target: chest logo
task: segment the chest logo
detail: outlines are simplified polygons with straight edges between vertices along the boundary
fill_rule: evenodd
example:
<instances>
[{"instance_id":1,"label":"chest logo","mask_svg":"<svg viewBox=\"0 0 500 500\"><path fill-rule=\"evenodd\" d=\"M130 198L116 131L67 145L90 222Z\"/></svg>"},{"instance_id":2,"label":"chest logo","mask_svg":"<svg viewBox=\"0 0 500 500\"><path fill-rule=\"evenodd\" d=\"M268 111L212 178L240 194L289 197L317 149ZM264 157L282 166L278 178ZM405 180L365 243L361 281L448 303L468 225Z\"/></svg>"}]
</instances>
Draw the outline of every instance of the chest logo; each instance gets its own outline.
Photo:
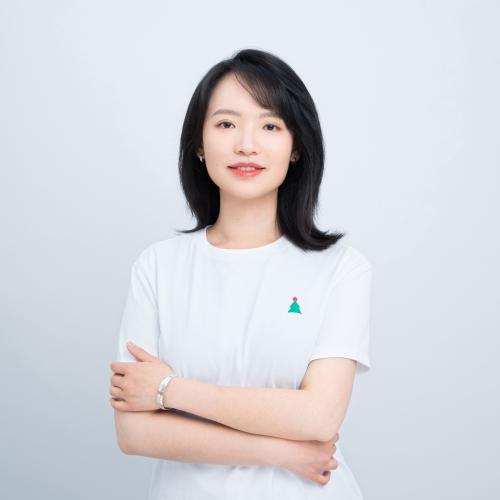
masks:
<instances>
[{"instance_id":1,"label":"chest logo","mask_svg":"<svg viewBox=\"0 0 500 500\"><path fill-rule=\"evenodd\" d=\"M297 301L298 299L298 298L294 296L292 299L293 301L289 308L288 313L295 313L302 314L300 307Z\"/></svg>"}]
</instances>

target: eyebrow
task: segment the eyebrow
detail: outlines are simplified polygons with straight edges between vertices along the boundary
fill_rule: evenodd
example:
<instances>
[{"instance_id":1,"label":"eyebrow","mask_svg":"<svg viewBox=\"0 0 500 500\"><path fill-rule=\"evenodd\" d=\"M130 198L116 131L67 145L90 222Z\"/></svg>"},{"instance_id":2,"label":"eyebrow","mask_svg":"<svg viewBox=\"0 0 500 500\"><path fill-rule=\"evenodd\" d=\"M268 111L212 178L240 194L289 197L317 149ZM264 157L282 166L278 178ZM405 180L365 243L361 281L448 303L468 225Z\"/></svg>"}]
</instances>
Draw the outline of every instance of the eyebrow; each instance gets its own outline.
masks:
<instances>
[{"instance_id":1,"label":"eyebrow","mask_svg":"<svg viewBox=\"0 0 500 500\"><path fill-rule=\"evenodd\" d=\"M210 116L212 117L219 114L227 114L237 116L241 116L241 113L238 112L234 110L228 109L220 109L216 111ZM261 118L266 117L272 117L281 119L281 117L276 113L272 111L262 113L259 117Z\"/></svg>"}]
</instances>

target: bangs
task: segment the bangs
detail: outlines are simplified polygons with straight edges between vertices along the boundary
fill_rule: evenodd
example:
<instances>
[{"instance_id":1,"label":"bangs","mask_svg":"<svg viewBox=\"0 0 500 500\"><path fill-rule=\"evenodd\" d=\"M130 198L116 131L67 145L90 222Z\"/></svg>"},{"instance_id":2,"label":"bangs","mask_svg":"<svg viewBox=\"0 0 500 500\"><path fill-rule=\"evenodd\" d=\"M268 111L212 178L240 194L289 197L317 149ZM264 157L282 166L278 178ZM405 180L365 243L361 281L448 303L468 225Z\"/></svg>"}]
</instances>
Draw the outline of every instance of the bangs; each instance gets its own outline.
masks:
<instances>
[{"instance_id":1,"label":"bangs","mask_svg":"<svg viewBox=\"0 0 500 500\"><path fill-rule=\"evenodd\" d=\"M232 71L238 81L262 108L266 109L273 112L288 124L286 113L286 90L280 86L275 76L273 77L265 68L253 66L234 69Z\"/></svg>"}]
</instances>

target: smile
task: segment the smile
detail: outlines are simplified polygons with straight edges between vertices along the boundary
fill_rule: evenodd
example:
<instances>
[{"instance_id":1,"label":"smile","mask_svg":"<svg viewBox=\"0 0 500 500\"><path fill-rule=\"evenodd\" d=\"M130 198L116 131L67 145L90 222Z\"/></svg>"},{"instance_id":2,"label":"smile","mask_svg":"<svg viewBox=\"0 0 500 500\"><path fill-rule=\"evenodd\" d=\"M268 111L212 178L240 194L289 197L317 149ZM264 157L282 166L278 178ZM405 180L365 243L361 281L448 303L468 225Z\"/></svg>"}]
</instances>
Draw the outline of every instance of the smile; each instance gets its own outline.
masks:
<instances>
[{"instance_id":1,"label":"smile","mask_svg":"<svg viewBox=\"0 0 500 500\"><path fill-rule=\"evenodd\" d=\"M260 168L245 166L240 166L236 167L231 166L227 167L232 170L236 175L240 176L249 177L259 175L264 169L265 168Z\"/></svg>"}]
</instances>

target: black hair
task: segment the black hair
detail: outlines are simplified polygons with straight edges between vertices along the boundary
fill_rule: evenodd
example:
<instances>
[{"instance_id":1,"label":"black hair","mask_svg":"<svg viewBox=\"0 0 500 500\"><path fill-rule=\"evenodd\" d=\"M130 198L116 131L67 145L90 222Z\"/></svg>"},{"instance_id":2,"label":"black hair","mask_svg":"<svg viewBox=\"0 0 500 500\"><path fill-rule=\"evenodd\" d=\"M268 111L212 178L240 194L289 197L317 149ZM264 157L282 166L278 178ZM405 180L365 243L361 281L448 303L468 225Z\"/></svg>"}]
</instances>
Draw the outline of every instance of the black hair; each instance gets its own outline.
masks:
<instances>
[{"instance_id":1,"label":"black hair","mask_svg":"<svg viewBox=\"0 0 500 500\"><path fill-rule=\"evenodd\" d=\"M314 220L317 208L319 191L324 169L324 143L318 115L314 102L303 82L289 65L271 53L255 49L239 50L232 58L221 61L210 69L198 84L189 103L182 129L178 164L181 184L190 212L198 219L195 229L175 231L186 233L197 231L215 223L219 214L220 202L219 188L211 179L204 164L200 162L197 152L202 144L203 126L210 99L214 88L221 78L231 72L262 107L276 112L283 120L293 136L294 149L299 155L299 160L290 164L284 181L278 188L277 213L277 224L281 233L302 250L323 250L336 243L346 233L331 233L320 231L316 226Z\"/></svg>"}]
</instances>

